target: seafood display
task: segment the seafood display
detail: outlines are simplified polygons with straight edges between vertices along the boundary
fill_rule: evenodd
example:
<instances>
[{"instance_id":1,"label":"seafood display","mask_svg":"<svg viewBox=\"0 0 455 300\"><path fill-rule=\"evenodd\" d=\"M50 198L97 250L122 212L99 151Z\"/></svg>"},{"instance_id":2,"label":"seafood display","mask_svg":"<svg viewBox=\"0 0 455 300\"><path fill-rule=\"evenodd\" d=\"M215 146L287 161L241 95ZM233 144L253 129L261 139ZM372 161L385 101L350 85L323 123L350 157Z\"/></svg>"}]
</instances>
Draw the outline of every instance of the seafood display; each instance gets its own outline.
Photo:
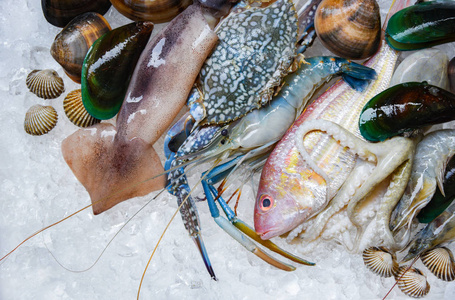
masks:
<instances>
[{"instance_id":1,"label":"seafood display","mask_svg":"<svg viewBox=\"0 0 455 300\"><path fill-rule=\"evenodd\" d=\"M346 58L332 57L311 23L321 0L253 2L238 3L217 0L188 2L141 1L159 8L152 18L167 18L170 23L153 25L148 21L131 21L118 5L124 2L130 15L143 13L130 1L115 1L100 23L109 24L106 32L95 38L88 30L65 38L68 48L60 48L59 60L71 57L81 41L82 75L70 75L82 83L65 78L74 59L61 66L48 52L60 29L47 22L43 4L57 1L6 1L0 4L8 30L2 30L0 93L6 104L0 114L1 165L0 238L0 299L178 299L248 299L259 297L266 299L408 299L414 297L453 299L455 268L451 213L453 206L452 162L451 121L430 128L434 115L443 123L450 119L451 100L430 103L413 98L393 107L388 119L376 123L395 126L391 135L378 142L365 141L358 123L365 104L390 86L413 81L431 96L448 92L447 80L451 73L447 58L455 57L455 44L449 43L420 51L399 53L380 39L376 53L368 60L355 63ZM28 78L29 71L54 69L66 83L55 92L32 92ZM389 17L409 4L410 0L378 0L365 20L385 29ZM411 192L429 204L396 205ZM412 191L409 186L416 182L415 170L421 168L425 191ZM415 116L424 128L400 133ZM353 24L338 16L338 37ZM405 212L404 225L395 230L395 216ZM356 52L355 40L342 45L348 53ZM291 200L301 197L307 199L296 211ZM283 144L293 145L289 155L278 151ZM83 5L92 12L92 4L112 5L101 0ZM378 112L388 112L386 103L377 101ZM347 18L356 23L363 7ZM131 37L143 30L139 47ZM279 32L268 32L270 18ZM407 109L410 102L426 109ZM344 1L354 7L363 1ZM286 233L290 222L300 223ZM298 173L308 179L300 183ZM188 235L200 247L198 252Z\"/></svg>"}]
</instances>

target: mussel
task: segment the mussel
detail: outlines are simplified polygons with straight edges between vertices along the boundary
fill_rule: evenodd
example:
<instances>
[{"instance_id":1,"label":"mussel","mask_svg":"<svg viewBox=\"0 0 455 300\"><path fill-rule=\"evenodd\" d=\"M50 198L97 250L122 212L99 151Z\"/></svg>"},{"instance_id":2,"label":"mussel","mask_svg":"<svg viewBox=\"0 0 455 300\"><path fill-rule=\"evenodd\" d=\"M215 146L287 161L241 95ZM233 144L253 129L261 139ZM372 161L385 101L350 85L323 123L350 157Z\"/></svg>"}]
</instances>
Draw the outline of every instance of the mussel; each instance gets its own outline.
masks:
<instances>
[{"instance_id":1,"label":"mussel","mask_svg":"<svg viewBox=\"0 0 455 300\"><path fill-rule=\"evenodd\" d=\"M147 43L153 29L153 23L149 22L135 22L115 29L107 33L98 39L92 46L87 54L83 64L81 81L82 97L83 103L89 114L98 119L109 119L116 115L120 109L133 72L137 62L141 54Z\"/></svg>"},{"instance_id":2,"label":"mussel","mask_svg":"<svg viewBox=\"0 0 455 300\"><path fill-rule=\"evenodd\" d=\"M151 21L155 23L160 23L167 22L171 20L188 6L192 4L192 0L171 0L173 1L165 0L111 0L112 5L123 15L134 21Z\"/></svg>"},{"instance_id":3,"label":"mussel","mask_svg":"<svg viewBox=\"0 0 455 300\"><path fill-rule=\"evenodd\" d=\"M50 52L53 57L63 68L68 76L75 82L80 83L81 81L81 76L82 64L87 53L92 44L101 36L111 30L110 25L102 15L92 12L88 12L73 19L56 37L51 47Z\"/></svg>"},{"instance_id":4,"label":"mussel","mask_svg":"<svg viewBox=\"0 0 455 300\"><path fill-rule=\"evenodd\" d=\"M51 106L34 105L27 111L24 122L24 128L27 133L31 135L35 135L36 136L46 134L56 126L58 120L58 116L56 110Z\"/></svg>"},{"instance_id":5,"label":"mussel","mask_svg":"<svg viewBox=\"0 0 455 300\"><path fill-rule=\"evenodd\" d=\"M429 84L434 85L447 90L449 89L449 81L447 72L449 61L448 57L442 50L431 48L421 50L414 53L405 58L396 69L391 79L390 86L396 85L400 83L411 82L418 82L425 81Z\"/></svg>"},{"instance_id":6,"label":"mussel","mask_svg":"<svg viewBox=\"0 0 455 300\"><path fill-rule=\"evenodd\" d=\"M55 26L59 27L63 27L67 25L72 19L84 13L89 12L96 12L103 15L108 11L111 6L110 0L41 0L41 4L44 16L49 23Z\"/></svg>"},{"instance_id":7,"label":"mussel","mask_svg":"<svg viewBox=\"0 0 455 300\"><path fill-rule=\"evenodd\" d=\"M100 123L101 120L95 118L88 113L83 104L82 101L81 89L77 89L79 90L74 90L68 94L65 98L63 102L63 107L66 115L71 122L77 126L85 128L91 126L95 124Z\"/></svg>"},{"instance_id":8,"label":"mussel","mask_svg":"<svg viewBox=\"0 0 455 300\"><path fill-rule=\"evenodd\" d=\"M388 138L406 132L429 125L437 124L453 120L455 116L455 94L435 86L427 84L426 82L410 82L393 86L372 98L365 106L360 114L359 125L360 132L364 138L370 141L383 141Z\"/></svg>"},{"instance_id":9,"label":"mussel","mask_svg":"<svg viewBox=\"0 0 455 300\"><path fill-rule=\"evenodd\" d=\"M348 59L364 59L376 53L380 46L381 34L381 23L379 7L375 0L369 0L365 1L357 0L348 0L344 1L338 0L324 0L319 4L315 17L315 26L316 32L322 43L325 47L335 54Z\"/></svg>"},{"instance_id":10,"label":"mussel","mask_svg":"<svg viewBox=\"0 0 455 300\"><path fill-rule=\"evenodd\" d=\"M26 84L30 91L38 96L38 97L46 99L53 99L58 97L65 91L63 80L58 74L57 72L51 69L46 69L44 70L34 70L30 73L28 75L26 79Z\"/></svg>"},{"instance_id":11,"label":"mussel","mask_svg":"<svg viewBox=\"0 0 455 300\"><path fill-rule=\"evenodd\" d=\"M430 2L426 2L411 6L399 11L391 17L387 25L385 36L387 43L393 48L400 51L421 49L449 42L455 41L455 2L451 1L439 2L434 1Z\"/></svg>"}]
</instances>

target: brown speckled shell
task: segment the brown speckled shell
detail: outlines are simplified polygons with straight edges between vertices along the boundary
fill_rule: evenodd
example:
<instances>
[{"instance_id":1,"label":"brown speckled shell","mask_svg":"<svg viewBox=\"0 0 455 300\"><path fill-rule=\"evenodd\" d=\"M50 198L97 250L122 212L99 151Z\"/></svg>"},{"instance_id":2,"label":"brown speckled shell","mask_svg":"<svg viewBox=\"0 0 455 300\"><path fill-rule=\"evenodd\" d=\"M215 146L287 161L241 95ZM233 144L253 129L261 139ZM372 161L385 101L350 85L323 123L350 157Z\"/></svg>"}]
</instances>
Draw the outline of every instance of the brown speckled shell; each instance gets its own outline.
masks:
<instances>
[{"instance_id":1,"label":"brown speckled shell","mask_svg":"<svg viewBox=\"0 0 455 300\"><path fill-rule=\"evenodd\" d=\"M66 96L63 102L64 111L70 121L77 126L82 127L87 127L91 126L100 122L100 120L95 118L88 113L84 106L82 102L81 89L79 89L71 92Z\"/></svg>"},{"instance_id":2,"label":"brown speckled shell","mask_svg":"<svg viewBox=\"0 0 455 300\"><path fill-rule=\"evenodd\" d=\"M51 69L46 69L44 70L34 70L30 73L28 75L26 79L26 84L29 90L36 95L41 98L48 99L53 99L58 97L65 91L63 80L58 74L57 72Z\"/></svg>"},{"instance_id":3,"label":"brown speckled shell","mask_svg":"<svg viewBox=\"0 0 455 300\"><path fill-rule=\"evenodd\" d=\"M27 133L31 135L42 135L47 133L54 128L57 123L58 117L56 110L51 106L33 105L27 112L25 118L24 124L24 128Z\"/></svg>"},{"instance_id":4,"label":"brown speckled shell","mask_svg":"<svg viewBox=\"0 0 455 300\"><path fill-rule=\"evenodd\" d=\"M336 55L349 59L363 59L372 56L379 49L381 38L381 23L379 7L375 0L348 0L344 1L340 0L324 0L320 4L316 12L315 19L315 28L318 36L324 46Z\"/></svg>"},{"instance_id":5,"label":"brown speckled shell","mask_svg":"<svg viewBox=\"0 0 455 300\"><path fill-rule=\"evenodd\" d=\"M421 259L424 265L437 277L442 280L447 281L453 281L455 278L455 263L452 252L448 249L444 247L439 247L427 251L421 255Z\"/></svg>"},{"instance_id":6,"label":"brown speckled shell","mask_svg":"<svg viewBox=\"0 0 455 300\"><path fill-rule=\"evenodd\" d=\"M101 36L111 30L111 28L109 24L103 16L97 13L91 12L80 15L75 18L66 26L62 30L56 37L51 47L50 52L53 57L63 68L68 76L75 82L80 83L81 79L82 64L87 53L92 44Z\"/></svg>"},{"instance_id":7,"label":"brown speckled shell","mask_svg":"<svg viewBox=\"0 0 455 300\"><path fill-rule=\"evenodd\" d=\"M409 266L401 266L396 276L397 284L401 291L407 295L411 297L418 298L423 297L429 293L430 287L429 283L427 281L426 277L418 268L412 267L405 273L408 267Z\"/></svg>"}]
</instances>

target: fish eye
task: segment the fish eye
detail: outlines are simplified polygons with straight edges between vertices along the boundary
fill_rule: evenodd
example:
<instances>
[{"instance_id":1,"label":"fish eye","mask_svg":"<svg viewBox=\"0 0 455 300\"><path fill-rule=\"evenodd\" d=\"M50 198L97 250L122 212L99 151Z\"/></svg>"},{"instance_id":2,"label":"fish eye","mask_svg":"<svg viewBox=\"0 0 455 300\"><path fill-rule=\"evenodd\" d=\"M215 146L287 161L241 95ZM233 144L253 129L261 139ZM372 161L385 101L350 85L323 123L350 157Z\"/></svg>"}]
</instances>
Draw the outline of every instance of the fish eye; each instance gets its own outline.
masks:
<instances>
[{"instance_id":1,"label":"fish eye","mask_svg":"<svg viewBox=\"0 0 455 300\"><path fill-rule=\"evenodd\" d=\"M260 198L260 207L262 211L267 211L271 208L272 208L274 203L273 198L268 195L262 195Z\"/></svg>"}]
</instances>

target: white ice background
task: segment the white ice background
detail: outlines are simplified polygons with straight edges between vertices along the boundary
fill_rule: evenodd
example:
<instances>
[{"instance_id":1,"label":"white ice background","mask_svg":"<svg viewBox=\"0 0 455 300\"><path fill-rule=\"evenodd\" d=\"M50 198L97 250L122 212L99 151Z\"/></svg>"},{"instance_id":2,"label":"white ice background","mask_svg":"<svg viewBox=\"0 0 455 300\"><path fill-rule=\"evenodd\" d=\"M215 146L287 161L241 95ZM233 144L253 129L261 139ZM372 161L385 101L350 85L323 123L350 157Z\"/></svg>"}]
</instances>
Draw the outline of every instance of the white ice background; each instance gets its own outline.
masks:
<instances>
[{"instance_id":1,"label":"white ice background","mask_svg":"<svg viewBox=\"0 0 455 300\"><path fill-rule=\"evenodd\" d=\"M59 220L90 203L89 196L62 158L60 147L62 140L77 130L63 112L62 101L67 93L80 87L66 76L58 63L54 61L49 52L53 39L61 29L48 24L43 16L39 0L0 0L0 99L3 108L0 112L0 256L4 255L31 234L43 227ZM281 238L273 239L281 246L316 263L314 267L297 265L295 272L285 272L272 267L245 250L220 229L212 220L205 203L201 201L198 206L206 246L219 281L211 280L194 245L183 226L179 216L172 222L148 268L141 292L141 299L382 299L395 282L392 278L381 278L366 270L360 254L350 254L341 246L333 242L324 242L310 253L300 254L297 245L289 245ZM149 257L167 223L177 208L176 201L166 193L154 200L124 228L93 267L84 272L73 272L89 268L118 229L143 205L157 193L127 201L98 216L93 216L90 208L24 243L6 260L0 264L0 299L135 299L141 277ZM24 79L31 70L53 68L64 78L66 92L55 100L42 100L27 90ZM36 137L26 134L23 127L25 113L34 104L53 105L60 116L56 128L44 136ZM455 283L448 283L437 279L418 263L427 275L432 288L426 299L455 299ZM239 210L240 217L252 224L254 197L253 185L249 184L244 187ZM113 28L131 22L112 8L105 16ZM330 54L317 41L315 47L307 55ZM390 294L389 299L409 299L396 288ZM440 47L452 58L455 54L453 44ZM380 5L383 19L391 1L381 1ZM196 182L204 168L192 172L191 182ZM155 148L162 153L162 139ZM64 268L53 258L51 251Z\"/></svg>"}]
</instances>

